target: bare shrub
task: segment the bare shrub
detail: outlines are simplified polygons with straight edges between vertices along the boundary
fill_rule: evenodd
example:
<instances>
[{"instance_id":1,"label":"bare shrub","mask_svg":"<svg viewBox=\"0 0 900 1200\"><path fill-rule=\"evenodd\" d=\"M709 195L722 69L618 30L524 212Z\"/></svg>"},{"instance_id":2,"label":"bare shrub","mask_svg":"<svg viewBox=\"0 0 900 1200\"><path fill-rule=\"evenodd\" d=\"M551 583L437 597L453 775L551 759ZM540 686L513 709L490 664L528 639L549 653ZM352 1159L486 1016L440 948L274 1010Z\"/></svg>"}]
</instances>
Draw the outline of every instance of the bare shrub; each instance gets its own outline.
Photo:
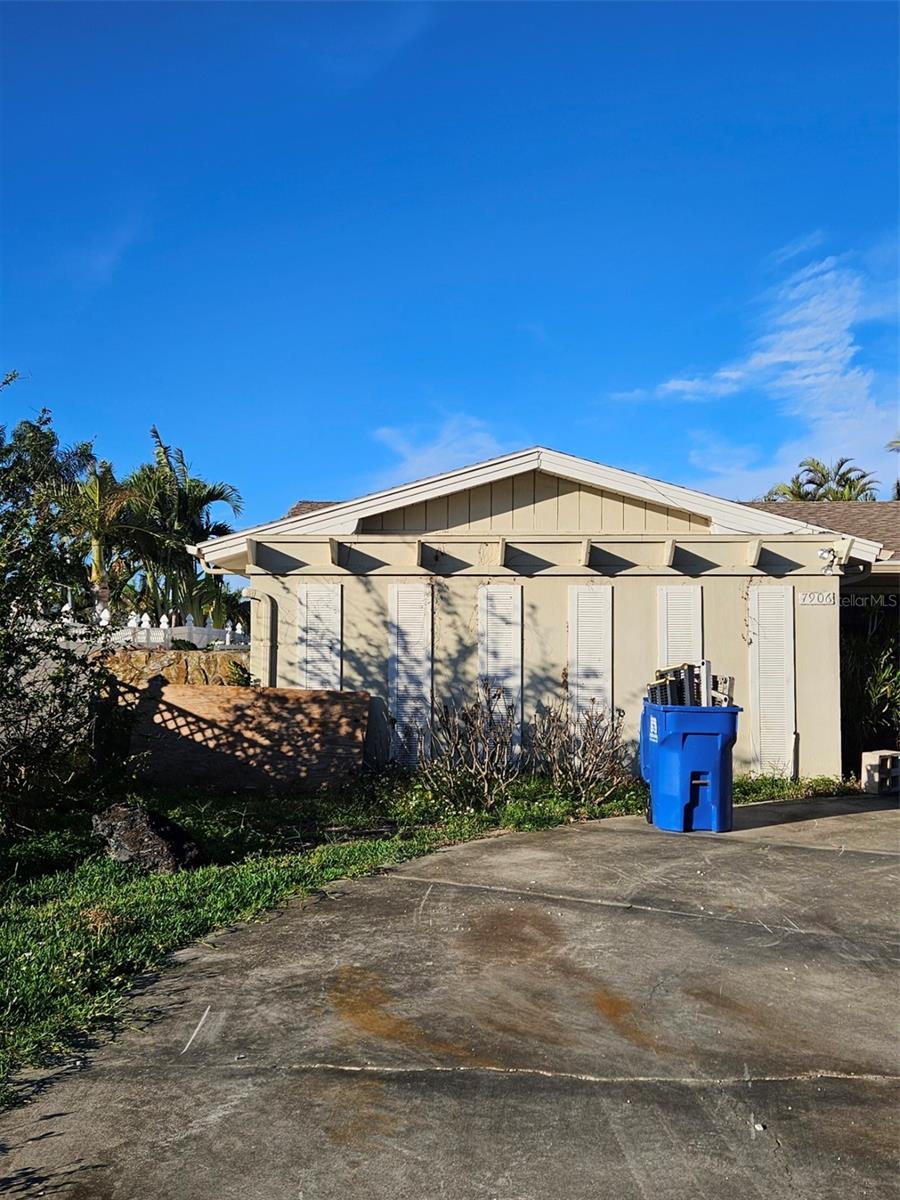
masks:
<instances>
[{"instance_id":1,"label":"bare shrub","mask_svg":"<svg viewBox=\"0 0 900 1200\"><path fill-rule=\"evenodd\" d=\"M548 777L557 793L570 797L580 803L600 803L631 776L627 764L628 752L622 737L623 711L617 710L611 714L603 707L593 702L581 712L575 712L566 699L552 704L536 713L528 731L527 750L528 765L533 774Z\"/></svg>"},{"instance_id":2,"label":"bare shrub","mask_svg":"<svg viewBox=\"0 0 900 1200\"><path fill-rule=\"evenodd\" d=\"M430 753L425 751L425 736L420 736L419 773L430 788L446 803L457 809L475 808L490 809L507 796L511 786L522 772L524 764L518 745L519 730L514 707L509 704L503 690L486 681L480 681L475 697L465 704L448 703L441 706L430 726Z\"/></svg>"},{"instance_id":3,"label":"bare shrub","mask_svg":"<svg viewBox=\"0 0 900 1200\"><path fill-rule=\"evenodd\" d=\"M628 746L622 738L623 711L610 712L594 703L577 713L565 699L536 711L531 722L520 729L516 712L501 688L481 680L472 701L443 704L427 730L420 730L417 774L434 799L451 810L490 810L503 804L525 783L546 781L548 791L580 805L600 805L623 784L631 781Z\"/></svg>"}]
</instances>

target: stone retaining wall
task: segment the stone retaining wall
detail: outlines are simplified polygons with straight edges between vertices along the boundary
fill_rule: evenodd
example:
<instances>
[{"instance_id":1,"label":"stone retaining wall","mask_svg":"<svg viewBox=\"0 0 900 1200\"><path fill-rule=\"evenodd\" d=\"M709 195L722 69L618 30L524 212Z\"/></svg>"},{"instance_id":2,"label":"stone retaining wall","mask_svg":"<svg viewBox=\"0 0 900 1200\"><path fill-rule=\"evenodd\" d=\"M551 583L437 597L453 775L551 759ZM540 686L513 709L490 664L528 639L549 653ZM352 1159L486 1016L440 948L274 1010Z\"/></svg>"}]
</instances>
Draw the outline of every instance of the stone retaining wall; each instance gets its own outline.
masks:
<instances>
[{"instance_id":1,"label":"stone retaining wall","mask_svg":"<svg viewBox=\"0 0 900 1200\"><path fill-rule=\"evenodd\" d=\"M152 680L162 678L165 682L178 685L207 686L234 685L235 679L228 674L230 664L237 663L249 669L249 647L234 647L226 650L191 651L156 649L151 650L121 649L105 657L105 664L121 683L133 688L143 688Z\"/></svg>"}]
</instances>

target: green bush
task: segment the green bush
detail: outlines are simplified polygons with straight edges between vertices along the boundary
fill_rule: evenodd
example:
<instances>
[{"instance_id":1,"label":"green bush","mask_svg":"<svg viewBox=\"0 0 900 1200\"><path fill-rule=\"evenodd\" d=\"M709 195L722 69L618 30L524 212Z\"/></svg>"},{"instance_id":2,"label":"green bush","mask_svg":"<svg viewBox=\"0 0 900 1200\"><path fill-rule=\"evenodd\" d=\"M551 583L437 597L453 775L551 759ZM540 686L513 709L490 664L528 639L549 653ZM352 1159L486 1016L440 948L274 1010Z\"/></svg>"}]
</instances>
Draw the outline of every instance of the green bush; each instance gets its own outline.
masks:
<instances>
[{"instance_id":1,"label":"green bush","mask_svg":"<svg viewBox=\"0 0 900 1200\"><path fill-rule=\"evenodd\" d=\"M603 801L599 806L595 815L602 817L608 817L630 815L643 815L646 809L649 797L649 790L643 780L635 778L617 786Z\"/></svg>"},{"instance_id":2,"label":"green bush","mask_svg":"<svg viewBox=\"0 0 900 1200\"><path fill-rule=\"evenodd\" d=\"M744 775L735 778L733 788L734 804L782 800L802 800L835 795L850 794L859 790L857 782L836 776L820 776L796 779L776 775L754 776Z\"/></svg>"},{"instance_id":3,"label":"green bush","mask_svg":"<svg viewBox=\"0 0 900 1200\"><path fill-rule=\"evenodd\" d=\"M507 800L498 812L498 822L501 827L524 831L548 828L574 820L576 815L571 801L553 793L530 795L526 794L514 796Z\"/></svg>"},{"instance_id":4,"label":"green bush","mask_svg":"<svg viewBox=\"0 0 900 1200\"><path fill-rule=\"evenodd\" d=\"M227 685L248 687L252 685L252 676L247 666L239 660L235 659L229 659L223 672L223 676Z\"/></svg>"},{"instance_id":5,"label":"green bush","mask_svg":"<svg viewBox=\"0 0 900 1200\"><path fill-rule=\"evenodd\" d=\"M877 610L868 614L865 623L842 622L840 640L841 664L842 750L844 769L858 773L862 751L897 745L900 734L900 632L895 611Z\"/></svg>"}]
</instances>

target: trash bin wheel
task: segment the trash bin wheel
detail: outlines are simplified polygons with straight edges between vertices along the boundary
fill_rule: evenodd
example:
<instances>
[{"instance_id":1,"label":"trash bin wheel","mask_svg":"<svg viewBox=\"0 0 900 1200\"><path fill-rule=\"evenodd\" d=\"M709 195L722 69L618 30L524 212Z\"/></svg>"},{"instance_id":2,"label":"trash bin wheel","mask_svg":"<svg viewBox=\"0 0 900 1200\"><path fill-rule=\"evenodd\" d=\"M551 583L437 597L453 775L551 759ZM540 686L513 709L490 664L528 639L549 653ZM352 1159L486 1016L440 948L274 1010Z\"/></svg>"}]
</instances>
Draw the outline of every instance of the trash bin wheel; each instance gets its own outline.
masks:
<instances>
[{"instance_id":1,"label":"trash bin wheel","mask_svg":"<svg viewBox=\"0 0 900 1200\"><path fill-rule=\"evenodd\" d=\"M645 819L648 824L652 824L652 803L650 799L648 799L644 811Z\"/></svg>"}]
</instances>

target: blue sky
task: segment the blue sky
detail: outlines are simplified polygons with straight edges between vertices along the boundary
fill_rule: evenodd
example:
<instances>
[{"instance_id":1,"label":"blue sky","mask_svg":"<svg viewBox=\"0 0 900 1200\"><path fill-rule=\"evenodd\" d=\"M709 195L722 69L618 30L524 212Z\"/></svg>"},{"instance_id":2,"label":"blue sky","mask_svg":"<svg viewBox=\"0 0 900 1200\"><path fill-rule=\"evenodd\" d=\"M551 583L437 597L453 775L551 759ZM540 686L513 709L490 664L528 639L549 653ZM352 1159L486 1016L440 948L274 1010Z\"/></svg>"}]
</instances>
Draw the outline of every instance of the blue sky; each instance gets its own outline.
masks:
<instances>
[{"instance_id":1,"label":"blue sky","mask_svg":"<svg viewBox=\"0 0 900 1200\"><path fill-rule=\"evenodd\" d=\"M50 406L66 439L96 435L98 449L124 471L147 455L152 422L206 476L235 482L245 494L247 523L278 517L298 497L342 498L535 442L737 498L757 495L808 455L851 454L889 484L897 460L882 449L897 427L897 8L889 3L690 4L3 4L2 365L23 375L2 397L5 422Z\"/></svg>"}]
</instances>

